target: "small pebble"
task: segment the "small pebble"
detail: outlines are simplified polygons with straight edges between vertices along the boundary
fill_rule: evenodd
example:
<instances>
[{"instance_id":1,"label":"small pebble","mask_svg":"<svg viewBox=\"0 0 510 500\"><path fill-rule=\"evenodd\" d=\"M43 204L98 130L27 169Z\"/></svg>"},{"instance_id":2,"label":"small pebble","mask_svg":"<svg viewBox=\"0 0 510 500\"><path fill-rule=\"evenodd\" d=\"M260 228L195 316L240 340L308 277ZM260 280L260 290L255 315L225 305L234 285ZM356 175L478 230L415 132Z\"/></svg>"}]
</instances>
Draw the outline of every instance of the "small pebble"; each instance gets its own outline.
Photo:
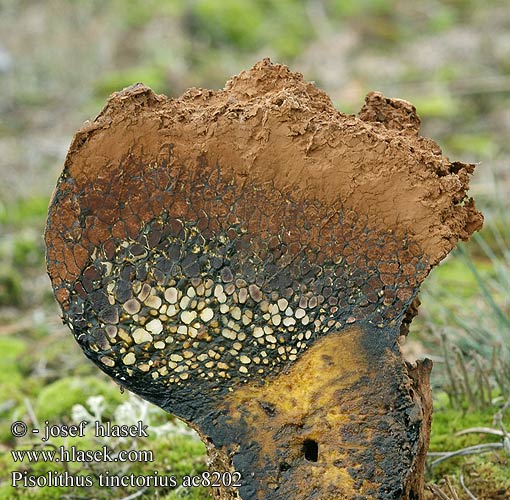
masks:
<instances>
[{"instance_id":1,"label":"small pebble","mask_svg":"<svg viewBox=\"0 0 510 500\"><path fill-rule=\"evenodd\" d=\"M130 352L129 351L122 359L123 363L126 365L132 365L135 363L136 359L134 353Z\"/></svg>"},{"instance_id":2,"label":"small pebble","mask_svg":"<svg viewBox=\"0 0 510 500\"><path fill-rule=\"evenodd\" d=\"M244 304L246 301L248 296L248 292L246 288L241 288L239 291L238 299L240 304Z\"/></svg>"},{"instance_id":3,"label":"small pebble","mask_svg":"<svg viewBox=\"0 0 510 500\"><path fill-rule=\"evenodd\" d=\"M145 325L145 329L151 333L151 334L156 335L162 332L163 328L163 326L160 320L158 319L154 319Z\"/></svg>"},{"instance_id":4,"label":"small pebble","mask_svg":"<svg viewBox=\"0 0 510 500\"><path fill-rule=\"evenodd\" d=\"M183 311L180 317L182 322L187 325L191 324L196 317L197 317L197 313L194 311Z\"/></svg>"},{"instance_id":5,"label":"small pebble","mask_svg":"<svg viewBox=\"0 0 510 500\"><path fill-rule=\"evenodd\" d=\"M166 289L164 296L166 301L170 303L170 304L174 304L177 303L178 299L178 293L177 289L176 289L172 287Z\"/></svg>"},{"instance_id":6,"label":"small pebble","mask_svg":"<svg viewBox=\"0 0 510 500\"><path fill-rule=\"evenodd\" d=\"M237 307L232 308L230 312L231 315L234 319L239 320L241 319L241 314L242 316L241 310L240 308L236 306Z\"/></svg>"},{"instance_id":7,"label":"small pebble","mask_svg":"<svg viewBox=\"0 0 510 500\"><path fill-rule=\"evenodd\" d=\"M135 314L139 312L141 308L140 302L136 299L132 298L134 299L130 299L123 304L123 307L126 312L131 315Z\"/></svg>"},{"instance_id":8,"label":"small pebble","mask_svg":"<svg viewBox=\"0 0 510 500\"><path fill-rule=\"evenodd\" d=\"M133 333L133 339L137 345L145 342L152 342L153 338L151 334L146 330L142 328L137 328Z\"/></svg>"},{"instance_id":9,"label":"small pebble","mask_svg":"<svg viewBox=\"0 0 510 500\"><path fill-rule=\"evenodd\" d=\"M140 292L138 295L138 299L143 302L149 295L151 291L151 286L146 283L144 283Z\"/></svg>"},{"instance_id":10,"label":"small pebble","mask_svg":"<svg viewBox=\"0 0 510 500\"><path fill-rule=\"evenodd\" d=\"M248 288L251 298L256 302L260 302L262 299L262 294L259 287L255 284L251 284Z\"/></svg>"},{"instance_id":11,"label":"small pebble","mask_svg":"<svg viewBox=\"0 0 510 500\"><path fill-rule=\"evenodd\" d=\"M288 306L288 302L287 299L283 298L282 298L277 301L277 303L279 308L281 312L285 311Z\"/></svg>"},{"instance_id":12,"label":"small pebble","mask_svg":"<svg viewBox=\"0 0 510 500\"><path fill-rule=\"evenodd\" d=\"M236 340L237 336L235 332L229 329L226 328L222 330L222 336L230 340Z\"/></svg>"},{"instance_id":13,"label":"small pebble","mask_svg":"<svg viewBox=\"0 0 510 500\"><path fill-rule=\"evenodd\" d=\"M162 303L161 298L157 296L151 295L144 302L144 304L151 308L155 309L159 309L161 307Z\"/></svg>"},{"instance_id":14,"label":"small pebble","mask_svg":"<svg viewBox=\"0 0 510 500\"><path fill-rule=\"evenodd\" d=\"M115 361L111 358L107 356L102 356L100 359L101 362L105 365L110 367L114 367L115 365Z\"/></svg>"},{"instance_id":15,"label":"small pebble","mask_svg":"<svg viewBox=\"0 0 510 500\"><path fill-rule=\"evenodd\" d=\"M201 311L200 316L201 320L205 322L208 322L214 317L214 313L212 309L210 308L206 308Z\"/></svg>"},{"instance_id":16,"label":"small pebble","mask_svg":"<svg viewBox=\"0 0 510 500\"><path fill-rule=\"evenodd\" d=\"M295 317L298 319L302 319L306 314L305 310L301 308L298 308L295 313Z\"/></svg>"}]
</instances>

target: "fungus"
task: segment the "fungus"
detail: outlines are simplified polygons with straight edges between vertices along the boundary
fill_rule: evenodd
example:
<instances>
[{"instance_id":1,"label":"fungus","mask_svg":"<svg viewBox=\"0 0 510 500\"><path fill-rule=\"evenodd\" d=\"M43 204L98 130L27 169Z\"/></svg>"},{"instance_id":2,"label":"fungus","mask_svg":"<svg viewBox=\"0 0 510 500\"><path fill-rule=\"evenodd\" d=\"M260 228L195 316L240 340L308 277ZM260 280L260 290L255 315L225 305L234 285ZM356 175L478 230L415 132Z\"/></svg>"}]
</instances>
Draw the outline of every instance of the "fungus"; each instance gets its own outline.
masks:
<instances>
[{"instance_id":1,"label":"fungus","mask_svg":"<svg viewBox=\"0 0 510 500\"><path fill-rule=\"evenodd\" d=\"M419 119L412 104L371 92L357 117L336 111L325 93L287 68L265 60L235 77L220 91L191 89L177 99L167 99L139 83L112 95L100 115L76 133L50 205L46 233L48 272L64 318L86 355L120 384L193 425L208 447L211 470L241 472L240 488L225 485L212 491L217 499L423 499L423 470L430 426L431 402L428 380L431 361L405 364L398 343L415 313L418 288L430 270L461 240L481 226L481 217L465 194L474 166L447 160L433 141L419 136Z\"/></svg>"}]
</instances>

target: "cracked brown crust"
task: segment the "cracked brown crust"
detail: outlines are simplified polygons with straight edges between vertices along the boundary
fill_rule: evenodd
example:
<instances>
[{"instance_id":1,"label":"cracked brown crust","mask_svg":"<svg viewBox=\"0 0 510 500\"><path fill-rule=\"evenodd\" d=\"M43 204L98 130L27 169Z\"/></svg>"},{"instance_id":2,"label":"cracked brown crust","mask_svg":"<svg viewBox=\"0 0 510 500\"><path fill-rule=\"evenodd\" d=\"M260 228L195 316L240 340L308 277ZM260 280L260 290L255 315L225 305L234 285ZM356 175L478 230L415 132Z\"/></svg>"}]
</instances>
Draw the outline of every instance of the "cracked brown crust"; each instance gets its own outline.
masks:
<instances>
[{"instance_id":1,"label":"cracked brown crust","mask_svg":"<svg viewBox=\"0 0 510 500\"><path fill-rule=\"evenodd\" d=\"M171 146L177 163L183 162L189 174L200 167L199 159L205 155L210 166L220 163L225 173L242 182L247 178L261 186L269 184L282 192L291 193L298 202L314 198L327 206L341 202L345 208L367 216L369 226L390 229L410 236L423 250L431 265L436 264L451 250L459 239L465 239L481 225L482 218L466 195L469 177L475 166L451 161L441 156L441 149L431 140L403 132L409 128L416 130L417 117L405 101L385 99L382 105L380 94L370 94L359 118L336 111L326 94L287 68L265 60L231 80L222 91L191 89L178 99L168 99L139 84L113 95L95 121L86 124L75 136L68 155L62 179L72 179L77 191L92 185L91 195L102 201L102 183L109 183L111 175L128 156L150 158L154 164L165 159ZM93 247L116 218L131 226L131 210L145 223L159 207L145 207L145 200L134 191L140 188L133 180L132 192L123 193L132 201L123 209L105 213L102 221L94 221L92 240L77 227L69 242L49 240L49 260L53 260L53 250L67 263L68 269L49 269L57 289L62 279L75 279ZM60 198L62 216L75 217L78 207L69 205L72 200ZM71 258L70 242L74 247L78 233L86 245ZM153 204L162 205L169 200L155 198ZM148 185L144 189L158 191L157 186ZM394 113L395 109L405 109L405 113Z\"/></svg>"}]
</instances>

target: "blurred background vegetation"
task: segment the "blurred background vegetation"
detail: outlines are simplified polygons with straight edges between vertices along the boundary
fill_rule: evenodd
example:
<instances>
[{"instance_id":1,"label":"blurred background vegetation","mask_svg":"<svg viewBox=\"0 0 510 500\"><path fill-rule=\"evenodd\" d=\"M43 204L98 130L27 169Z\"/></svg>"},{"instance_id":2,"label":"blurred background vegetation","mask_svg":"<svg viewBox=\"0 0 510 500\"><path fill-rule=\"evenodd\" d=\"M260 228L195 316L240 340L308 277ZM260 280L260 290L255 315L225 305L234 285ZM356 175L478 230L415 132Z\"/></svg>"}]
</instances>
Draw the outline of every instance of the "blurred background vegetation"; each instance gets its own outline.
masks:
<instances>
[{"instance_id":1,"label":"blurred background vegetation","mask_svg":"<svg viewBox=\"0 0 510 500\"><path fill-rule=\"evenodd\" d=\"M103 498L208 498L206 489L160 491L133 489L79 491L71 488L10 488L8 472L14 469L9 450L37 446L29 439L14 440L9 430L11 421L21 418L31 425L49 419L53 423L70 422L84 411L105 421L125 418L126 414L143 415L152 426L152 438L128 446L155 449L156 463L131 465L130 472L180 474L205 471L204 448L188 430L167 416L119 390L85 359L69 332L62 326L44 269L43 227L48 202L74 131L98 113L110 93L141 80L157 92L176 97L189 86L222 88L226 79L267 56L296 70L328 92L338 110L356 114L370 89L414 102L422 119L422 133L435 139L451 158L478 164L471 191L486 219L483 231L469 243L462 245L430 276L422 293L422 307L404 349L410 358L427 355L435 361L433 380L435 415L428 477L437 498L441 487L447 498L456 498L442 478L449 476L459 498L494 499L510 499L510 453L508 405L510 394L510 221L510 6L507 0L425 0L421 2L389 0L0 0L0 354L0 499ZM443 452L479 445L485 453L438 460ZM55 464L26 464L16 468L35 474L64 468ZM123 472L101 464L80 466L81 473ZM456 436L455 432L480 425L497 431ZM80 446L93 449L101 444L88 437ZM120 450L126 443L108 443ZM485 450L486 443L498 444Z\"/></svg>"}]
</instances>

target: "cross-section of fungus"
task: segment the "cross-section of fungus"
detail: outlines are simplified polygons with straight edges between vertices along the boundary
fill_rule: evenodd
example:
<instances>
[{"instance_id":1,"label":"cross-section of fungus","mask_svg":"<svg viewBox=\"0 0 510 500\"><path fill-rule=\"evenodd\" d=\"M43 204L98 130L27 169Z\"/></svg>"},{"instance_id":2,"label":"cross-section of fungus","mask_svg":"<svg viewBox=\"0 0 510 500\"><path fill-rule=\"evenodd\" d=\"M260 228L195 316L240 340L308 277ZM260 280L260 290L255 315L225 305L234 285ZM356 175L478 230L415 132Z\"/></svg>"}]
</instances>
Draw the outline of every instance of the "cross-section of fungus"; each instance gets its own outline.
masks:
<instances>
[{"instance_id":1,"label":"cross-section of fungus","mask_svg":"<svg viewBox=\"0 0 510 500\"><path fill-rule=\"evenodd\" d=\"M213 469L241 471L243 485L238 489L225 487L213 491L217 498L268 499L421 499L423 459L427 444L430 412L427 375L430 365L406 366L399 351L398 338L406 329L419 286L429 271L454 245L481 225L481 217L465 194L473 166L449 162L433 142L418 135L419 121L411 104L371 93L358 117L345 115L335 110L326 95L299 75L266 60L231 80L222 92L192 89L173 101L139 84L113 95L98 118L77 132L50 206L46 235L48 271L65 320L88 357L121 384L193 424L208 445Z\"/></svg>"}]
</instances>

